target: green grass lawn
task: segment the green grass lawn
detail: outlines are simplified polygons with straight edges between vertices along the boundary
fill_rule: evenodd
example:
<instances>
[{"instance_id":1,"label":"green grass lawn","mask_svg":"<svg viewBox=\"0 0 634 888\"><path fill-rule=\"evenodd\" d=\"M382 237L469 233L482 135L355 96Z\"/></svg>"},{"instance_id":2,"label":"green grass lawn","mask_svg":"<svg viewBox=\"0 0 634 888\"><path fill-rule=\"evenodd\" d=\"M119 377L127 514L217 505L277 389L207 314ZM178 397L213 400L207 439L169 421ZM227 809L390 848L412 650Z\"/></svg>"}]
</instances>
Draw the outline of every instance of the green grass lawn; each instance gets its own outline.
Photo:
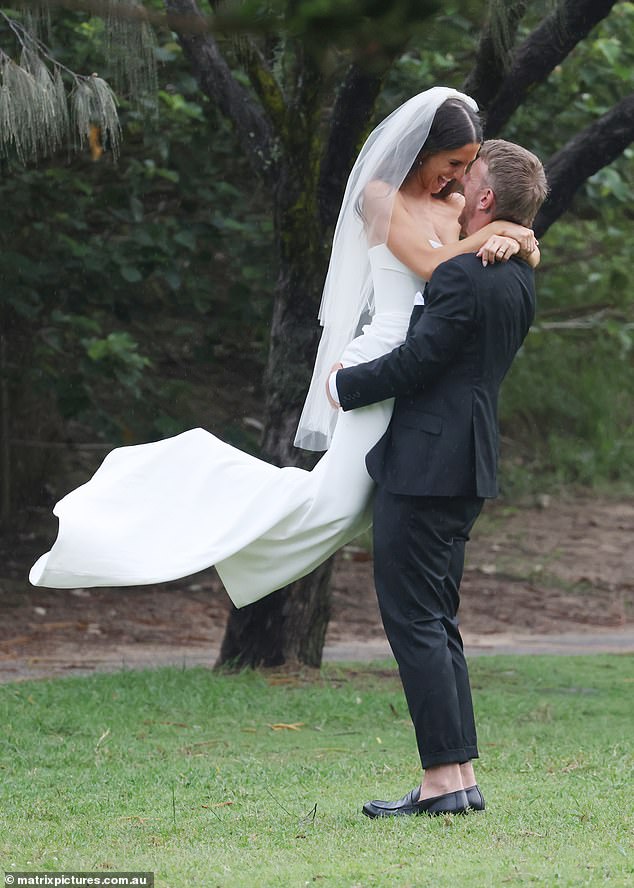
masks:
<instances>
[{"instance_id":1,"label":"green grass lawn","mask_svg":"<svg viewBox=\"0 0 634 888\"><path fill-rule=\"evenodd\" d=\"M381 886L569 886L634 884L633 799L631 741L634 734L632 657L596 656L586 657L492 657L472 661L472 677L480 734L479 781L487 800L487 812L454 818L407 818L373 822L360 815L361 803L370 798L398 798L419 781L415 744L398 679L390 664L354 667L334 666L301 676L250 673L219 675L202 669L131 672L0 686L0 869L39 871L154 871L159 888L222 886L322 886L370 888Z\"/></svg>"}]
</instances>

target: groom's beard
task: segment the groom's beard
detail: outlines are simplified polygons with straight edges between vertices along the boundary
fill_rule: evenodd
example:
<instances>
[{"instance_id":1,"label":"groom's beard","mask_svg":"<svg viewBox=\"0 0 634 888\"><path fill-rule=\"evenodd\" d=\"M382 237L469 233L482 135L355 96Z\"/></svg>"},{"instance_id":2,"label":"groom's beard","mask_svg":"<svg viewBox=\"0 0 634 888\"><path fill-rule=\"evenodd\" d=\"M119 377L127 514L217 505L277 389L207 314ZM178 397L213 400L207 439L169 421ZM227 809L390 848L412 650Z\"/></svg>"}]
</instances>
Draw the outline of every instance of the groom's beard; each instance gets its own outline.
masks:
<instances>
[{"instance_id":1,"label":"groom's beard","mask_svg":"<svg viewBox=\"0 0 634 888\"><path fill-rule=\"evenodd\" d=\"M458 222L460 226L460 238L463 238L478 231L487 224L496 218L493 214L491 210L482 210L479 212L475 209L471 210L466 204L458 218Z\"/></svg>"},{"instance_id":2,"label":"groom's beard","mask_svg":"<svg viewBox=\"0 0 634 888\"><path fill-rule=\"evenodd\" d=\"M461 213L458 218L458 222L460 226L460 239L467 237L469 233L468 228L471 219L465 208Z\"/></svg>"}]
</instances>

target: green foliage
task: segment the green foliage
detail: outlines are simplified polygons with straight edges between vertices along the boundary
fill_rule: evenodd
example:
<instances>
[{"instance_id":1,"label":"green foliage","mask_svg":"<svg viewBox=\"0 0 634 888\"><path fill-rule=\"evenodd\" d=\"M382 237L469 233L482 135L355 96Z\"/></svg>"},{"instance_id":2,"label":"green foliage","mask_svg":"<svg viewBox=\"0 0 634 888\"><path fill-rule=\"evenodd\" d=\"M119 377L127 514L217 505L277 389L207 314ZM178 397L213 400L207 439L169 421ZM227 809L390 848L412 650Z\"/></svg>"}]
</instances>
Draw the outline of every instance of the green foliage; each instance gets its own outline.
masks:
<instances>
[{"instance_id":1,"label":"green foliage","mask_svg":"<svg viewBox=\"0 0 634 888\"><path fill-rule=\"evenodd\" d=\"M271 284L270 251L271 224L262 211L260 196L237 152L229 127L214 109L202 101L172 38L160 47L165 87L160 91L161 131L147 130L142 113L123 105L124 149L119 164L114 167L107 152L94 162L85 155L68 164L59 159L40 169L8 169L0 187L4 211L0 219L0 301L5 325L12 331L9 345L16 399L24 384L56 402L65 420L80 419L111 440L132 440L177 431L196 422L186 399L174 398L174 383L163 379L166 368L197 361L211 372L220 359L224 340L231 336L261 350L265 347ZM92 42L95 60L103 45L100 29L88 29L86 16L64 16L62 31L67 57Z\"/></svg>"},{"instance_id":2,"label":"green foliage","mask_svg":"<svg viewBox=\"0 0 634 888\"><path fill-rule=\"evenodd\" d=\"M522 440L522 462L533 478L535 471L559 483L599 484L609 482L632 486L634 479L634 380L631 370L634 327L634 302L631 285L631 206L634 199L634 151L628 148L620 158L591 177L575 198L573 207L543 238L543 264L537 273L539 305L536 326L527 341L522 358L513 368L504 393L503 415L508 436ZM634 3L619 3L591 36L580 44L512 119L507 137L528 145L544 157L561 148L565 141L606 111L631 88L634 65ZM550 118L558 122L556 127L543 125Z\"/></svg>"},{"instance_id":3,"label":"green foliage","mask_svg":"<svg viewBox=\"0 0 634 888\"><path fill-rule=\"evenodd\" d=\"M594 174L576 196L572 208L543 238L543 263L537 274L539 308L535 330L529 336L521 359L513 368L504 393L504 426L514 445L509 449L528 471L528 480L546 475L558 483L611 484L631 485L634 480L634 379L631 371L634 306L631 285L630 233L634 195L634 151L628 148L618 160ZM582 42L553 73L546 84L536 89L508 126L508 137L528 145L546 159L582 128L607 111L634 83L634 2L619 3L588 40ZM557 126L544 125L547 119L556 119Z\"/></svg>"},{"instance_id":4,"label":"green foliage","mask_svg":"<svg viewBox=\"0 0 634 888\"><path fill-rule=\"evenodd\" d=\"M313 675L215 674L205 669L173 669L11 684L0 687L0 769L0 848L5 870L55 871L98 870L155 871L157 885L244 888L317 884L331 888L458 885L625 886L632 880L631 731L631 671L626 657L595 655L588 657L478 657L471 665L481 753L476 772L489 806L485 814L453 818L405 818L371 823L359 811L368 798L398 798L421 779L414 738L394 663L332 665Z\"/></svg>"},{"instance_id":5,"label":"green foliage","mask_svg":"<svg viewBox=\"0 0 634 888\"><path fill-rule=\"evenodd\" d=\"M590 38L580 43L552 73L547 82L533 90L528 101L520 107L508 125L504 137L525 143L541 157L548 159L579 131L597 119L634 88L634 2L617 3L611 14L595 29ZM596 218L604 226L616 204L627 204L631 207L634 197L634 153L630 148L617 160L601 170L587 182L575 201L574 212L586 218ZM544 125L548 120L556 120L556 126Z\"/></svg>"},{"instance_id":6,"label":"green foliage","mask_svg":"<svg viewBox=\"0 0 634 888\"><path fill-rule=\"evenodd\" d=\"M544 261L537 278L539 302L536 323L510 373L503 392L503 431L513 441L514 465L523 464L531 475L547 473L555 482L588 484L609 482L634 483L634 377L632 370L634 330L634 301L631 294L630 249L624 234L627 221L615 213L610 227L604 211L605 231L594 222L565 219L552 228L542 242Z\"/></svg>"}]
</instances>

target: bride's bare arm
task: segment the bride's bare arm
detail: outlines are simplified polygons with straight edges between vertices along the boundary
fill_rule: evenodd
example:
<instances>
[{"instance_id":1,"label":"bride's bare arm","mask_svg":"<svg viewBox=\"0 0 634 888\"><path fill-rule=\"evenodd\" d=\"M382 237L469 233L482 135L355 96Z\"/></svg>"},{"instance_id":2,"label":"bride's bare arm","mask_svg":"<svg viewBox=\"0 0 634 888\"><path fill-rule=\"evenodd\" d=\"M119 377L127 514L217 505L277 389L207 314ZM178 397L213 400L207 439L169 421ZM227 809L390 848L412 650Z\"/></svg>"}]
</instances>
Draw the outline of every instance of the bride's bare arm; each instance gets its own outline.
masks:
<instances>
[{"instance_id":1,"label":"bride's bare arm","mask_svg":"<svg viewBox=\"0 0 634 888\"><path fill-rule=\"evenodd\" d=\"M536 247L536 241L532 230L503 220L497 220L489 223L478 231L461 240L434 248L421 235L420 226L413 224L412 216L408 212L398 197L393 204L387 240L387 244L393 254L415 273L428 280L438 265L447 260L461 254L476 253L484 246L492 235L499 235L516 240L527 255L533 253Z\"/></svg>"}]
</instances>

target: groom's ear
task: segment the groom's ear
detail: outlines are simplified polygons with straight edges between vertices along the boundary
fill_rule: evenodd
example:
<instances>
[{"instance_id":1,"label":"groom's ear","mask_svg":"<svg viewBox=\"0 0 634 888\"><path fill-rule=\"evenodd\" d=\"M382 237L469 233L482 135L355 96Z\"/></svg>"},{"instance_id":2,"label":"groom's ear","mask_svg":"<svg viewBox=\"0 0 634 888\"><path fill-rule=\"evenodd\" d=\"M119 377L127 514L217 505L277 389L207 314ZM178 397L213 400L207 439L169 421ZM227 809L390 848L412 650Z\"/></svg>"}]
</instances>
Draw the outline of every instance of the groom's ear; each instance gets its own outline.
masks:
<instances>
[{"instance_id":1,"label":"groom's ear","mask_svg":"<svg viewBox=\"0 0 634 888\"><path fill-rule=\"evenodd\" d=\"M493 191L489 186L482 191L480 198L480 208L490 214L495 210L495 195Z\"/></svg>"}]
</instances>

